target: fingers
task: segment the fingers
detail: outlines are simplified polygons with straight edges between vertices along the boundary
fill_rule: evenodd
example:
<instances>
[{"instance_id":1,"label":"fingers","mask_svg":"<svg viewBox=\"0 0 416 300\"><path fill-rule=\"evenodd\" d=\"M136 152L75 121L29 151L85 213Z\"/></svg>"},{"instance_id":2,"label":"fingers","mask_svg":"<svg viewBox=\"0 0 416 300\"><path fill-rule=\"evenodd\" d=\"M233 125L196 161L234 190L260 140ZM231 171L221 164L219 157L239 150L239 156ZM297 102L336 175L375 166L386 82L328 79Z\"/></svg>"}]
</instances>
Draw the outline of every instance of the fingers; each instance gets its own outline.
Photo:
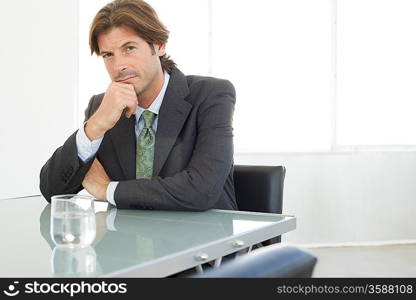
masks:
<instances>
[{"instance_id":1,"label":"fingers","mask_svg":"<svg viewBox=\"0 0 416 300\"><path fill-rule=\"evenodd\" d=\"M114 127L125 109L126 110L125 115L129 118L136 112L137 104L137 96L134 87L130 84L125 84L114 82L112 82L108 87L101 103L99 107L87 124L86 129L87 136L98 138L103 136L105 132Z\"/></svg>"},{"instance_id":2,"label":"fingers","mask_svg":"<svg viewBox=\"0 0 416 300\"><path fill-rule=\"evenodd\" d=\"M136 113L136 110L137 104L131 104L125 108L127 108L127 110L125 114L127 118L129 118Z\"/></svg>"},{"instance_id":3,"label":"fingers","mask_svg":"<svg viewBox=\"0 0 416 300\"><path fill-rule=\"evenodd\" d=\"M137 96L134 89L133 85L127 84L119 84L121 89L120 91L123 95L124 102L125 106L124 108L128 108L125 114L127 118L129 118L136 113L137 103Z\"/></svg>"},{"instance_id":4,"label":"fingers","mask_svg":"<svg viewBox=\"0 0 416 300\"><path fill-rule=\"evenodd\" d=\"M137 96L134 89L133 85L129 84L113 82L110 85L107 91L108 94L112 94L116 103L120 111L127 109L125 113L126 117L129 118L136 112L137 104Z\"/></svg>"},{"instance_id":5,"label":"fingers","mask_svg":"<svg viewBox=\"0 0 416 300\"><path fill-rule=\"evenodd\" d=\"M129 90L134 92L134 86L131 84L125 83L113 82L111 83L110 84L110 85L114 85L121 88L122 89Z\"/></svg>"},{"instance_id":6,"label":"fingers","mask_svg":"<svg viewBox=\"0 0 416 300\"><path fill-rule=\"evenodd\" d=\"M119 94L118 93L120 103L123 105L123 109L127 107L128 109L133 108L135 111L137 104L137 97L135 93L129 93L122 91L120 91Z\"/></svg>"}]
</instances>

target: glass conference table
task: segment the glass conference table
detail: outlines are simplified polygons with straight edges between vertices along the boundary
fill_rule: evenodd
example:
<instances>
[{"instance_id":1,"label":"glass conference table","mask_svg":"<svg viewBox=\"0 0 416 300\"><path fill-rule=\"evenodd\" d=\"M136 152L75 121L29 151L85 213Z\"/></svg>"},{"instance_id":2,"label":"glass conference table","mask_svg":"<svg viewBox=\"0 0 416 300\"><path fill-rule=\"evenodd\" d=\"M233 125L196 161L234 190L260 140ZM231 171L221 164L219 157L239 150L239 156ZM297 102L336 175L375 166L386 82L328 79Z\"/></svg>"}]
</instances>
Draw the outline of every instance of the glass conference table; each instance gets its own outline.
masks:
<instances>
[{"instance_id":1,"label":"glass conference table","mask_svg":"<svg viewBox=\"0 0 416 300\"><path fill-rule=\"evenodd\" d=\"M0 277L165 277L196 266L200 271L202 263L211 262L214 266L220 264L221 257L250 247L258 243L283 234L296 228L296 220L294 216L236 211L214 210L199 212L128 210L117 209L107 203L95 201L96 237L91 246L81 249L55 246L50 235L51 205L41 196L28 197L0 200L1 223L0 232L2 239L0 250Z\"/></svg>"}]
</instances>

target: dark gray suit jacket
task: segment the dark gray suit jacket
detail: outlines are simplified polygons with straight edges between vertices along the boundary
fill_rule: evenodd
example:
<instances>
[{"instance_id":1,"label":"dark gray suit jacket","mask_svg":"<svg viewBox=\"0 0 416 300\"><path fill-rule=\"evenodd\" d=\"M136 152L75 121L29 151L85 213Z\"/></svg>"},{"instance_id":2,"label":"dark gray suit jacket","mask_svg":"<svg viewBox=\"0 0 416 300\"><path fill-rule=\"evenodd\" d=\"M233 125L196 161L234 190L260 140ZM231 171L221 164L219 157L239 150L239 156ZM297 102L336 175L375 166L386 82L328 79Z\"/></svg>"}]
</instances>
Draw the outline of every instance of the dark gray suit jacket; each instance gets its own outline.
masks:
<instances>
[{"instance_id":1,"label":"dark gray suit jacket","mask_svg":"<svg viewBox=\"0 0 416 300\"><path fill-rule=\"evenodd\" d=\"M209 77L193 76L184 76L182 72L175 68L171 71L170 80L160 110L156 138L153 174L153 179L135 179L135 117L128 119L123 114L117 124L105 134L96 156L112 181L120 181L113 195L118 208L176 210L204 210L212 208L227 209L237 209L233 181L233 135L232 120L235 102L235 89L229 81ZM84 163L78 158L75 131L63 145L57 149L40 171L40 189L44 197L49 201L51 196L56 194L77 193L82 189L82 182L94 159ZM85 114L87 119L97 110L105 94L92 96Z\"/></svg>"}]
</instances>

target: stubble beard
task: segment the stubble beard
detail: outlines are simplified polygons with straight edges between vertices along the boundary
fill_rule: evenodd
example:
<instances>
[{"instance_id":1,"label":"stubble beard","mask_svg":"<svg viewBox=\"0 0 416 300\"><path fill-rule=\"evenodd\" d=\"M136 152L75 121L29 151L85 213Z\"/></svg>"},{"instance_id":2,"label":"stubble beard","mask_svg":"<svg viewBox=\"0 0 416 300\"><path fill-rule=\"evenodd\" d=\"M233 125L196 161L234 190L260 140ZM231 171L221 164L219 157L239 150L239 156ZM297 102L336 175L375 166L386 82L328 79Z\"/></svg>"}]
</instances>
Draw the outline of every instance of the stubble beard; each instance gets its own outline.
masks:
<instances>
[{"instance_id":1,"label":"stubble beard","mask_svg":"<svg viewBox=\"0 0 416 300\"><path fill-rule=\"evenodd\" d=\"M143 94L149 89L150 85L151 82L148 82L143 85L138 87L135 87L135 92L137 97L137 101L138 105L142 107L146 107L147 105L147 101L143 99Z\"/></svg>"},{"instance_id":2,"label":"stubble beard","mask_svg":"<svg viewBox=\"0 0 416 300\"><path fill-rule=\"evenodd\" d=\"M135 92L137 97L138 97L145 91L147 86L141 86L143 87L139 87L135 88Z\"/></svg>"},{"instance_id":3,"label":"stubble beard","mask_svg":"<svg viewBox=\"0 0 416 300\"><path fill-rule=\"evenodd\" d=\"M139 100L140 100L140 96L150 88L151 84L151 83L155 81L157 76L157 73L155 73L149 81L145 82L142 86L136 87L135 88L135 92L138 99Z\"/></svg>"}]
</instances>

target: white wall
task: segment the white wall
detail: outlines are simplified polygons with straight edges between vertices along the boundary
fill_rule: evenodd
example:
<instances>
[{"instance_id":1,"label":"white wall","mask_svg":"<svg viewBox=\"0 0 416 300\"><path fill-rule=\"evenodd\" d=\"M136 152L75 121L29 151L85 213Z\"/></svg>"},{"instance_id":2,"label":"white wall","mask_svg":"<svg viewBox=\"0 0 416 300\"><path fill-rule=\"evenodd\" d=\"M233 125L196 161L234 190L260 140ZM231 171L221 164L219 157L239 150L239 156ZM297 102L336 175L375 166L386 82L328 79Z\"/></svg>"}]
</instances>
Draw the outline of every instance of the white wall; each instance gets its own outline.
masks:
<instances>
[{"instance_id":1,"label":"white wall","mask_svg":"<svg viewBox=\"0 0 416 300\"><path fill-rule=\"evenodd\" d=\"M57 147L63 143L75 126L77 85L77 55L78 51L77 24L77 0L2 0L0 12L0 134L0 198L39 194L39 170Z\"/></svg>"},{"instance_id":2,"label":"white wall","mask_svg":"<svg viewBox=\"0 0 416 300\"><path fill-rule=\"evenodd\" d=\"M344 153L236 155L235 164L284 165L287 169L284 192L283 213L296 215L297 219L297 229L283 236L285 242L301 244L327 244L373 242L397 240L416 240L415 214L416 210L416 152L350 152Z\"/></svg>"}]
</instances>

